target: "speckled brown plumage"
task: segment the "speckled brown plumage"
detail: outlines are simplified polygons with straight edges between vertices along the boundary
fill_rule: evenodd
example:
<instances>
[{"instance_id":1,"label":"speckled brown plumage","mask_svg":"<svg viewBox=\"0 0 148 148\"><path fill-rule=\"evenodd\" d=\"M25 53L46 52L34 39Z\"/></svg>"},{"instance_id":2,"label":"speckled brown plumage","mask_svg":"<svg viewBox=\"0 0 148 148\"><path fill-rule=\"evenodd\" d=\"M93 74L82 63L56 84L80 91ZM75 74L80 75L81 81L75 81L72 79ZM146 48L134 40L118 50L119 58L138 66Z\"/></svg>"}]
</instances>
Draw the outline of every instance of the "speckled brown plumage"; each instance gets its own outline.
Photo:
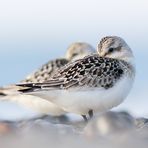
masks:
<instances>
[{"instance_id":1,"label":"speckled brown plumage","mask_svg":"<svg viewBox=\"0 0 148 148\"><path fill-rule=\"evenodd\" d=\"M41 87L43 89L53 88L62 89L69 89L77 87L81 88L81 87L85 88L86 87L91 87L96 88L94 87L108 89L112 87L126 72L128 75L128 71L130 71L130 70L127 63L125 61L108 58L104 58L100 57L97 55L92 55L94 56L90 56L83 58L85 59L78 60L75 62L68 64L62 68L48 81L44 83L40 84L34 84L26 85L28 84L23 84L23 86L27 86L31 87L31 91L34 87L34 89ZM28 88L27 91L29 91Z\"/></svg>"},{"instance_id":2,"label":"speckled brown plumage","mask_svg":"<svg viewBox=\"0 0 148 148\"><path fill-rule=\"evenodd\" d=\"M40 83L48 80L57 70L58 69L60 68L69 62L69 61L63 58L64 59L60 58L62 59L58 59L50 61L42 66L40 69L31 74L32 75L26 76L28 77L20 82L25 83L34 83L32 82L36 83Z\"/></svg>"}]
</instances>

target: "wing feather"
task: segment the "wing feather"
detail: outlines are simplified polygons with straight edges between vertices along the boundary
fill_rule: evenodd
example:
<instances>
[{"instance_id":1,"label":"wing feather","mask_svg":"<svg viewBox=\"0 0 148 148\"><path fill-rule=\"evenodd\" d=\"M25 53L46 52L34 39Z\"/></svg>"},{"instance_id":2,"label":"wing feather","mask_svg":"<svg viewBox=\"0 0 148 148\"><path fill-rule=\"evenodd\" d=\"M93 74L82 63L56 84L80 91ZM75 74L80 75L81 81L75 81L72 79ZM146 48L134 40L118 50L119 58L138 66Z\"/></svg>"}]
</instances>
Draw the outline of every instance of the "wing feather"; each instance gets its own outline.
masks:
<instances>
[{"instance_id":1,"label":"wing feather","mask_svg":"<svg viewBox=\"0 0 148 148\"><path fill-rule=\"evenodd\" d=\"M113 84L117 82L123 75L124 71L122 66L124 64L126 68L126 63L122 61L119 61L115 59L105 58L100 57L97 55L89 56L66 65L60 69L58 71L51 79L42 83L21 84L17 85L19 86L28 87L26 88L26 92L31 90L32 91L45 90L53 88L56 89L69 89L77 87L83 87L81 88L88 87L95 87L107 89L113 86ZM20 91L24 92L21 90L20 90Z\"/></svg>"}]
</instances>

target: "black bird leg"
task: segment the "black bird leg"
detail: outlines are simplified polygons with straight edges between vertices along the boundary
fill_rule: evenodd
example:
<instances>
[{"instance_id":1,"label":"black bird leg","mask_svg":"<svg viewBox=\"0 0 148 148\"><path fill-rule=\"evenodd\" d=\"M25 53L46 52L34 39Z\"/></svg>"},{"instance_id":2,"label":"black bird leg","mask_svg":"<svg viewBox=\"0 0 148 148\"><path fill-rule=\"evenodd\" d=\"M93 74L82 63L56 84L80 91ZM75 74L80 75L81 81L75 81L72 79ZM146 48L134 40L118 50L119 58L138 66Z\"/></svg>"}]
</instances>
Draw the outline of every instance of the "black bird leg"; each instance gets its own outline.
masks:
<instances>
[{"instance_id":1,"label":"black bird leg","mask_svg":"<svg viewBox=\"0 0 148 148\"><path fill-rule=\"evenodd\" d=\"M87 116L86 115L82 115L83 118L85 122L88 122Z\"/></svg>"},{"instance_id":2,"label":"black bird leg","mask_svg":"<svg viewBox=\"0 0 148 148\"><path fill-rule=\"evenodd\" d=\"M89 110L89 111L88 113L91 120L93 117L93 110Z\"/></svg>"},{"instance_id":3,"label":"black bird leg","mask_svg":"<svg viewBox=\"0 0 148 148\"><path fill-rule=\"evenodd\" d=\"M93 110L89 110L88 115L89 115L89 119L92 119L93 117ZM85 122L88 122L88 119L86 115L82 115L83 118Z\"/></svg>"}]
</instances>

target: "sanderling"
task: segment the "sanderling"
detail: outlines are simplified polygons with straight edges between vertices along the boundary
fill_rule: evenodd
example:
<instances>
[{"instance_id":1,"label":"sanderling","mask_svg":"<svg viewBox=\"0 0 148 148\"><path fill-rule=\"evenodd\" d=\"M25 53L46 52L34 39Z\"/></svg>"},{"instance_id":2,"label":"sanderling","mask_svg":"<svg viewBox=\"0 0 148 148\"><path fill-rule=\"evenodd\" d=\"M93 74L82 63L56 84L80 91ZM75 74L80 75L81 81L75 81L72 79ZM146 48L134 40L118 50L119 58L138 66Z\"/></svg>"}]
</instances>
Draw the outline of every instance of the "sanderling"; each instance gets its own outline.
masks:
<instances>
[{"instance_id":1,"label":"sanderling","mask_svg":"<svg viewBox=\"0 0 148 148\"><path fill-rule=\"evenodd\" d=\"M87 43L81 42L77 42L70 45L67 50L65 58L61 58L54 60L50 61L44 65L36 71L28 76L23 80L22 79L21 83L34 83L48 81L48 80L57 70L58 69L71 61L72 61L83 58L95 52L95 50L92 46ZM27 96L19 95L18 93L18 89L20 89L20 88L14 85L10 85L0 89L1 101L12 101L31 109L43 114L48 114L54 116L58 116L65 113L65 111L64 111L55 104L54 104L39 97L33 98L33 96Z\"/></svg>"},{"instance_id":2,"label":"sanderling","mask_svg":"<svg viewBox=\"0 0 148 148\"><path fill-rule=\"evenodd\" d=\"M135 67L133 62L134 58L132 51L125 41L121 38L116 36L107 36L102 39L98 45L98 54L91 55L84 58L71 63L67 64L58 71L51 79L46 82L42 83L19 84L17 85L25 88L19 91L23 92L21 93L32 95L39 96L56 104L65 111L68 112L77 114L82 115L85 120L88 120L87 114L91 118L93 115L93 113L98 113L106 111L120 104L126 98L132 87L134 81L135 73Z\"/></svg>"},{"instance_id":3,"label":"sanderling","mask_svg":"<svg viewBox=\"0 0 148 148\"><path fill-rule=\"evenodd\" d=\"M54 60L52 60L42 66L38 70L33 73L29 75L23 80L20 82L22 83L40 82L38 83L42 82L47 81L57 70L58 69L62 67L68 63L72 61L74 61L78 59L82 59L82 58L91 54L95 52L95 50L92 46L87 43L81 42L77 42L72 44L68 47L65 57L66 58L61 58Z\"/></svg>"}]
</instances>

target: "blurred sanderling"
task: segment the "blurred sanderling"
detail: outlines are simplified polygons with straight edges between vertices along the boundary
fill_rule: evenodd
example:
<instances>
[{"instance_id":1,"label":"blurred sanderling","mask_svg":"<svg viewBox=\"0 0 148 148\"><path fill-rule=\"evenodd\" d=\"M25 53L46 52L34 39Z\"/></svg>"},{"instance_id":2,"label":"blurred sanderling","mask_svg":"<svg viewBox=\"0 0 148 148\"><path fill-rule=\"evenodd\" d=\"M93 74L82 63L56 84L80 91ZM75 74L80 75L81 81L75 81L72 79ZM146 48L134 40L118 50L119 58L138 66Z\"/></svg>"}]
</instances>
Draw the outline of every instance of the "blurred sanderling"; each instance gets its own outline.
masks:
<instances>
[{"instance_id":1,"label":"blurred sanderling","mask_svg":"<svg viewBox=\"0 0 148 148\"><path fill-rule=\"evenodd\" d=\"M66 58L61 58L54 60L52 60L45 64L43 66L33 73L27 76L26 79L25 79L20 82L24 83L39 82L39 83L49 80L51 76L55 75L54 74L57 70L58 69L62 67L68 63L72 61L79 60L77 59L82 59L82 58L91 54L95 52L95 50L92 46L87 43L81 42L77 42L72 44L68 47L65 57Z\"/></svg>"}]
</instances>

